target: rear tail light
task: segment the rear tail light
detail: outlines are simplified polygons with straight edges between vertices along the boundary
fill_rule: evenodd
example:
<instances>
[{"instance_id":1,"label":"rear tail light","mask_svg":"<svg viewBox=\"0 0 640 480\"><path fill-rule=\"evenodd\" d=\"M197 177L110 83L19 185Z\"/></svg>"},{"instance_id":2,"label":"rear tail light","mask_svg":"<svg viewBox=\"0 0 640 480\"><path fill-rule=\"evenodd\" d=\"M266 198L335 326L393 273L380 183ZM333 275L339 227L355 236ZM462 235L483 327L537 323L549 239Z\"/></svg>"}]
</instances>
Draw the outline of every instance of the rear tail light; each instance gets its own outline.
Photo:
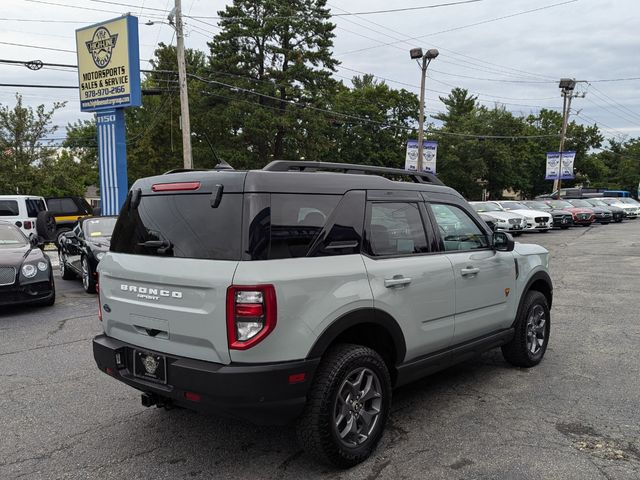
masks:
<instances>
[{"instance_id":1,"label":"rear tail light","mask_svg":"<svg viewBox=\"0 0 640 480\"><path fill-rule=\"evenodd\" d=\"M228 343L230 349L244 350L252 347L264 339L276 327L277 307L275 289L273 285L242 286L233 285L227 289L227 306L226 310Z\"/></svg>"},{"instance_id":2,"label":"rear tail light","mask_svg":"<svg viewBox=\"0 0 640 480\"><path fill-rule=\"evenodd\" d=\"M24 221L24 228L27 229L32 229L33 227L33 222L31 221Z\"/></svg>"}]
</instances>

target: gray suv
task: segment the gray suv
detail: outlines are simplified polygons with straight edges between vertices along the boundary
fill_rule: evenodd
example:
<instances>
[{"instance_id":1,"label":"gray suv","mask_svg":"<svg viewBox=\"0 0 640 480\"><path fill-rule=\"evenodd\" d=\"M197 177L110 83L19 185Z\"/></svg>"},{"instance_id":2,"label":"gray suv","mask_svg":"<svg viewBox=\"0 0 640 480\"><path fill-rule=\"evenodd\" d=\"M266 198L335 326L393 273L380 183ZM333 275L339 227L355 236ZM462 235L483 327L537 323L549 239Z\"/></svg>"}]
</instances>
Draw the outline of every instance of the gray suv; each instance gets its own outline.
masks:
<instances>
[{"instance_id":1,"label":"gray suv","mask_svg":"<svg viewBox=\"0 0 640 480\"><path fill-rule=\"evenodd\" d=\"M508 233L491 231L466 201L432 175L386 168L344 164L276 161L259 170L184 171L138 180L132 188L116 224L109 251L99 264L99 313L104 332L93 340L94 357L100 370L141 391L144 406L177 406L270 424L296 422L299 441L308 453L339 467L350 467L368 458L382 436L390 410L392 389L498 346L509 363L528 368L540 363L549 341L552 285L548 272L548 251L537 245L515 244Z\"/></svg>"}]
</instances>

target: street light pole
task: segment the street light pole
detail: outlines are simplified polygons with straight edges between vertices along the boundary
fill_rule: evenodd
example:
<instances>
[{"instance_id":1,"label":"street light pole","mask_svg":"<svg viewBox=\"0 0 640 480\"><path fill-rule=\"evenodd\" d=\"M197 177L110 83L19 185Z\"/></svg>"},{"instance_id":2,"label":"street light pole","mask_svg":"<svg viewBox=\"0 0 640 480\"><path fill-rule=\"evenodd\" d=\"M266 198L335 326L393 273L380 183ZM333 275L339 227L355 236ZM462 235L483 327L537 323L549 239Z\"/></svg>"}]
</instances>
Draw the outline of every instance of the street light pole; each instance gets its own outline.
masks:
<instances>
[{"instance_id":1,"label":"street light pole","mask_svg":"<svg viewBox=\"0 0 640 480\"><path fill-rule=\"evenodd\" d=\"M577 83L586 83L582 80L578 81L574 79L564 78L559 81L559 87L562 91L563 101L563 119L559 151L560 155L558 171L558 175L554 182L552 191L557 193L558 198L560 198L562 160L568 123L568 119L570 114L571 102L574 97L584 97L586 93L573 93Z\"/></svg>"},{"instance_id":2,"label":"street light pole","mask_svg":"<svg viewBox=\"0 0 640 480\"><path fill-rule=\"evenodd\" d=\"M424 168L424 160L423 156L424 146L424 114L425 94L426 74L429 63L440 54L437 49L429 49L424 55L421 48L415 48L410 50L410 54L411 58L416 60L420 59L423 61L419 64L421 68L421 79L420 94L419 117L418 144L417 172L422 172Z\"/></svg>"},{"instance_id":3,"label":"street light pole","mask_svg":"<svg viewBox=\"0 0 640 480\"><path fill-rule=\"evenodd\" d=\"M181 0L175 0L175 25L177 44L177 50L178 70L180 94L181 114L181 125L183 145L183 163L185 169L193 169L189 109L186 70L183 25L181 9ZM169 20L173 21L170 15Z\"/></svg>"}]
</instances>

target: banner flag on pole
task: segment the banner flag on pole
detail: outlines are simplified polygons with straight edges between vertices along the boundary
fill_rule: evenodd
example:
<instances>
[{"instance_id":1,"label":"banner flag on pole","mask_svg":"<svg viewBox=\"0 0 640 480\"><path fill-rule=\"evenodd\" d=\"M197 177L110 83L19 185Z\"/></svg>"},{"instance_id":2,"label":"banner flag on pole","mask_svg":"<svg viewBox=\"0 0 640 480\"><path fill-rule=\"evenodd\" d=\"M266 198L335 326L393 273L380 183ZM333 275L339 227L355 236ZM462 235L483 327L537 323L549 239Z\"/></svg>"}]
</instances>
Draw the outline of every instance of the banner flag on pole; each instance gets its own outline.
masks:
<instances>
[{"instance_id":1,"label":"banner flag on pole","mask_svg":"<svg viewBox=\"0 0 640 480\"><path fill-rule=\"evenodd\" d=\"M574 173L574 163L576 152L574 151L566 151L564 152L547 152L546 157L547 161L546 166L546 172L545 179L550 180L563 179L571 179L575 178Z\"/></svg>"},{"instance_id":2,"label":"banner flag on pole","mask_svg":"<svg viewBox=\"0 0 640 480\"><path fill-rule=\"evenodd\" d=\"M423 143L423 171L436 174L437 149L438 145L437 141L429 141L425 140ZM418 144L418 140L408 140L407 142L405 162L405 170L417 171Z\"/></svg>"}]
</instances>

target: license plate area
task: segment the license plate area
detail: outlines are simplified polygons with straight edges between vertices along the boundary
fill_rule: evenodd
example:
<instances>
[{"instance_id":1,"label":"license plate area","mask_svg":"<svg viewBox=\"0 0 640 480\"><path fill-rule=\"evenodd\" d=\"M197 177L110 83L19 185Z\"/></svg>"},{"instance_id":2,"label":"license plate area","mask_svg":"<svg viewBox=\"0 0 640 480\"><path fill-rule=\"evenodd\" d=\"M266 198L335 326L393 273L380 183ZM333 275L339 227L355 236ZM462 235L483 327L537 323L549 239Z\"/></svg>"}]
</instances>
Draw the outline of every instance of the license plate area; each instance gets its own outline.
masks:
<instances>
[{"instance_id":1,"label":"license plate area","mask_svg":"<svg viewBox=\"0 0 640 480\"><path fill-rule=\"evenodd\" d=\"M166 357L162 355L140 350L133 350L133 375L136 377L155 382L165 384L167 380L166 371Z\"/></svg>"}]
</instances>

